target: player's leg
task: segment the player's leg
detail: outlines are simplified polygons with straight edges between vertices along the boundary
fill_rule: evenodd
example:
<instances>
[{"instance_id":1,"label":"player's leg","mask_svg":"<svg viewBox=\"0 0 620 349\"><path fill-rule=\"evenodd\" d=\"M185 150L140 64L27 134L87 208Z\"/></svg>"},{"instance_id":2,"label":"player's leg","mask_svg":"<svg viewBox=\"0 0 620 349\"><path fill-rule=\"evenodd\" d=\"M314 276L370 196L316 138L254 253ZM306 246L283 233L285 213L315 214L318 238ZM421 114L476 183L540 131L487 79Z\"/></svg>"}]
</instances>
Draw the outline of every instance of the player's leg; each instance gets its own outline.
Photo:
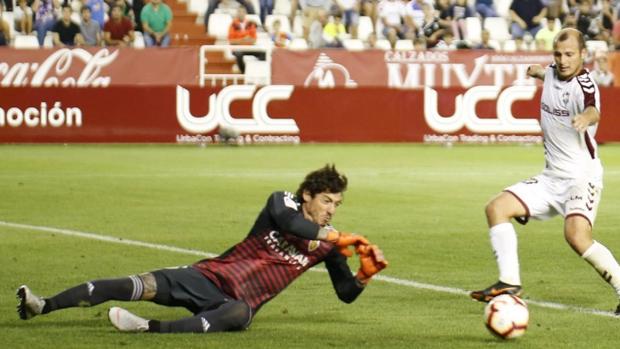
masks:
<instances>
[{"instance_id":1,"label":"player's leg","mask_svg":"<svg viewBox=\"0 0 620 349\"><path fill-rule=\"evenodd\" d=\"M90 281L65 290L54 296L49 298L44 298L34 295L27 286L21 286L16 293L19 301L18 308L19 317L25 320L41 314L46 314L53 311L73 307L87 307L96 305L111 300L129 301L140 300L149 300L154 297L156 288L155 279L151 273L145 273L121 278Z\"/></svg>"},{"instance_id":2,"label":"player's leg","mask_svg":"<svg viewBox=\"0 0 620 349\"><path fill-rule=\"evenodd\" d=\"M121 308L115 307L110 309L109 314L109 318L111 322L119 331L128 332L178 333L200 333L243 330L248 327L252 319L251 310L248 304L242 301L231 301L221 305L217 308L200 312L194 316L172 321L147 320L139 317Z\"/></svg>"},{"instance_id":3,"label":"player's leg","mask_svg":"<svg viewBox=\"0 0 620 349\"><path fill-rule=\"evenodd\" d=\"M510 221L514 217L527 217L529 214L527 207L515 194L505 191L498 195L487 204L485 211L489 228L490 241L495 255L499 271L499 281L495 284L483 290L474 291L469 295L474 299L480 301L488 302L495 296L506 293L518 295L521 291L521 284L517 248L517 238L515 229Z\"/></svg>"},{"instance_id":4,"label":"player's leg","mask_svg":"<svg viewBox=\"0 0 620 349\"><path fill-rule=\"evenodd\" d=\"M594 268L615 290L619 299L620 297L620 266L608 248L596 241L592 237L592 229L589 220L580 215L571 215L566 217L564 230L565 238L574 251L594 267ZM620 304L615 312L620 315Z\"/></svg>"}]
</instances>

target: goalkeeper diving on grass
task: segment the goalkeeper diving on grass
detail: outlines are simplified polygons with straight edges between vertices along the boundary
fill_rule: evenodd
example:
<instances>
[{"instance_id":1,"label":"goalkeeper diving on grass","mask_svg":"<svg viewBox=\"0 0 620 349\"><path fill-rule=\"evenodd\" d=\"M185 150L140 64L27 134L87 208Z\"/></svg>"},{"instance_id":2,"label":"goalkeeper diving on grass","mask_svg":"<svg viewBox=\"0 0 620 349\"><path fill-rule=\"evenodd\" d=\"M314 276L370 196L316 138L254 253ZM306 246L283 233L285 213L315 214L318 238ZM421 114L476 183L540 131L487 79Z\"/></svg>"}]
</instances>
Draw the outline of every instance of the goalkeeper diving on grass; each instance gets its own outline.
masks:
<instances>
[{"instance_id":1,"label":"goalkeeper diving on grass","mask_svg":"<svg viewBox=\"0 0 620 349\"><path fill-rule=\"evenodd\" d=\"M246 238L216 258L204 259L189 266L154 271L126 277L90 281L68 289L50 298L37 297L26 285L17 288L18 314L24 320L65 308L96 305L110 300L125 301L150 301L161 305L183 307L190 311L193 315L178 320L164 321L145 319L119 307L109 308L109 321L119 330L126 332L183 333L204 333L247 329L258 310L302 274L315 265L324 262L338 298L346 303L351 303L359 296L373 276L388 265L382 251L361 235L338 231L329 224L343 200L343 194L347 187L347 178L336 170L335 166L326 166L307 175L295 194L287 192L275 192L271 194ZM360 266L355 276L348 265L346 259L358 254Z\"/></svg>"}]
</instances>

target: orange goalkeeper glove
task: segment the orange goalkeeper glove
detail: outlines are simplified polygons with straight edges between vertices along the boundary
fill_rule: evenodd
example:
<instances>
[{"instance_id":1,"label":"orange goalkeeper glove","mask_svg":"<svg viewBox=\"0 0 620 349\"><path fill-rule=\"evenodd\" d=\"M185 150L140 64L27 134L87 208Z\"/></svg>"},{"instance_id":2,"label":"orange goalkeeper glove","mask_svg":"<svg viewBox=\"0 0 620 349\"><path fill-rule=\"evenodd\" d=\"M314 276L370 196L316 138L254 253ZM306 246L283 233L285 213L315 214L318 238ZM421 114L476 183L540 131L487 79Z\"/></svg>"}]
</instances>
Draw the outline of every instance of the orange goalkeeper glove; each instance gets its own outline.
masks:
<instances>
[{"instance_id":1,"label":"orange goalkeeper glove","mask_svg":"<svg viewBox=\"0 0 620 349\"><path fill-rule=\"evenodd\" d=\"M388 262L385 258L381 249L376 245L361 245L356 247L356 251L359 255L360 263L360 267L357 273L356 277L363 285L367 284L374 275L384 269L388 266Z\"/></svg>"},{"instance_id":2,"label":"orange goalkeeper glove","mask_svg":"<svg viewBox=\"0 0 620 349\"><path fill-rule=\"evenodd\" d=\"M349 246L355 246L356 250L360 246L365 246L369 245L369 242L364 236L351 233L339 232L335 230L332 230L327 233L325 240L333 244L338 248L339 252L347 257L351 257L353 255L353 251L349 249Z\"/></svg>"}]
</instances>

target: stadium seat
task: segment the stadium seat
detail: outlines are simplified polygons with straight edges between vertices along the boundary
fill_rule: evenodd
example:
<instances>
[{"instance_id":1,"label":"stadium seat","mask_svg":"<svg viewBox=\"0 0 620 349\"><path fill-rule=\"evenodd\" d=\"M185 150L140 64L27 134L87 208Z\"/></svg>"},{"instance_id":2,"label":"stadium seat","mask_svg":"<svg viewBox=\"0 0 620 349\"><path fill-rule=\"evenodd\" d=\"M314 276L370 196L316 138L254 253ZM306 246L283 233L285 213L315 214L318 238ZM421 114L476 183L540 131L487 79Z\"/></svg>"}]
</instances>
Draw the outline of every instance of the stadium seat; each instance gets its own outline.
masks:
<instances>
[{"instance_id":1,"label":"stadium seat","mask_svg":"<svg viewBox=\"0 0 620 349\"><path fill-rule=\"evenodd\" d=\"M606 42L601 40L589 40L587 41L586 42L586 47L588 51L588 52L593 53L597 51L605 51L605 52L609 50L609 48Z\"/></svg>"},{"instance_id":2,"label":"stadium seat","mask_svg":"<svg viewBox=\"0 0 620 349\"><path fill-rule=\"evenodd\" d=\"M344 39L342 42L344 48L349 51L362 51L365 49L363 41L359 39Z\"/></svg>"},{"instance_id":3,"label":"stadium seat","mask_svg":"<svg viewBox=\"0 0 620 349\"><path fill-rule=\"evenodd\" d=\"M291 12L291 1L289 0L274 0L274 5L273 14L277 14L289 16Z\"/></svg>"},{"instance_id":4,"label":"stadium seat","mask_svg":"<svg viewBox=\"0 0 620 349\"><path fill-rule=\"evenodd\" d=\"M249 20L253 21L257 26L257 27L261 27L262 25L262 23L259 15L257 14L247 14L246 17Z\"/></svg>"},{"instance_id":5,"label":"stadium seat","mask_svg":"<svg viewBox=\"0 0 620 349\"><path fill-rule=\"evenodd\" d=\"M395 46L395 50L400 51L405 51L414 50L413 41L409 39L399 39L401 40L397 40Z\"/></svg>"},{"instance_id":6,"label":"stadium seat","mask_svg":"<svg viewBox=\"0 0 620 349\"><path fill-rule=\"evenodd\" d=\"M503 52L516 52L517 50L516 40L510 39L504 41L502 49Z\"/></svg>"},{"instance_id":7,"label":"stadium seat","mask_svg":"<svg viewBox=\"0 0 620 349\"><path fill-rule=\"evenodd\" d=\"M8 12L3 12L2 17L8 23L10 35L11 37L15 37L16 33L15 27L15 23L14 19L13 12L10 12L6 11Z\"/></svg>"},{"instance_id":8,"label":"stadium seat","mask_svg":"<svg viewBox=\"0 0 620 349\"><path fill-rule=\"evenodd\" d=\"M378 39L375 44L375 48L387 51L387 50L391 50L392 48L390 43L389 40L385 39Z\"/></svg>"},{"instance_id":9,"label":"stadium seat","mask_svg":"<svg viewBox=\"0 0 620 349\"><path fill-rule=\"evenodd\" d=\"M291 33L291 27L290 22L288 17L284 15L275 15L274 14L266 16L265 21L265 27L268 32L271 32L273 28L272 26L274 21L276 20L280 20L281 24L281 30L287 33Z\"/></svg>"},{"instance_id":10,"label":"stadium seat","mask_svg":"<svg viewBox=\"0 0 620 349\"><path fill-rule=\"evenodd\" d=\"M291 41L288 48L291 50L299 51L308 49L308 44L304 38L295 38L291 40Z\"/></svg>"},{"instance_id":11,"label":"stadium seat","mask_svg":"<svg viewBox=\"0 0 620 349\"><path fill-rule=\"evenodd\" d=\"M14 48L19 49L38 49L39 47L39 43L37 38L36 35L23 35L19 34L15 36L14 45L13 43Z\"/></svg>"},{"instance_id":12,"label":"stadium seat","mask_svg":"<svg viewBox=\"0 0 620 349\"><path fill-rule=\"evenodd\" d=\"M367 16L360 16L359 19L357 31L358 38L364 41L367 41L370 34L374 32L374 30L371 17Z\"/></svg>"},{"instance_id":13,"label":"stadium seat","mask_svg":"<svg viewBox=\"0 0 620 349\"><path fill-rule=\"evenodd\" d=\"M208 0L189 0L188 5L188 11L203 17L206 12L208 7Z\"/></svg>"},{"instance_id":14,"label":"stadium seat","mask_svg":"<svg viewBox=\"0 0 620 349\"><path fill-rule=\"evenodd\" d=\"M72 12L71 15L71 20L77 24L79 26L81 23L81 16L79 12Z\"/></svg>"},{"instance_id":15,"label":"stadium seat","mask_svg":"<svg viewBox=\"0 0 620 349\"><path fill-rule=\"evenodd\" d=\"M497 11L497 12L500 17L509 18L509 10L512 3L512 0L494 0L495 7Z\"/></svg>"},{"instance_id":16,"label":"stadium seat","mask_svg":"<svg viewBox=\"0 0 620 349\"><path fill-rule=\"evenodd\" d=\"M219 39L227 39L228 35L228 31L231 24L233 20L232 16L228 14L218 13L214 13L209 16L208 30L208 34Z\"/></svg>"},{"instance_id":17,"label":"stadium seat","mask_svg":"<svg viewBox=\"0 0 620 349\"><path fill-rule=\"evenodd\" d=\"M263 85L268 85L270 82L271 69L267 61L253 60L249 60L246 64L244 79L246 84Z\"/></svg>"},{"instance_id":18,"label":"stadium seat","mask_svg":"<svg viewBox=\"0 0 620 349\"><path fill-rule=\"evenodd\" d=\"M293 35L297 37L303 37L303 19L301 15L296 15L293 22Z\"/></svg>"},{"instance_id":19,"label":"stadium seat","mask_svg":"<svg viewBox=\"0 0 620 349\"><path fill-rule=\"evenodd\" d=\"M487 17L484 22L484 29L488 30L490 34L490 38L502 42L506 40L512 39L511 34L510 36L507 20L501 17Z\"/></svg>"},{"instance_id":20,"label":"stadium seat","mask_svg":"<svg viewBox=\"0 0 620 349\"><path fill-rule=\"evenodd\" d=\"M54 46L53 37L53 33L50 31L48 31L45 36L44 41L43 47L46 48L53 48Z\"/></svg>"},{"instance_id":21,"label":"stadium seat","mask_svg":"<svg viewBox=\"0 0 620 349\"><path fill-rule=\"evenodd\" d=\"M134 32L134 37L133 48L137 49L141 49L145 48L145 44L143 34L144 33L137 31Z\"/></svg>"},{"instance_id":22,"label":"stadium seat","mask_svg":"<svg viewBox=\"0 0 620 349\"><path fill-rule=\"evenodd\" d=\"M465 20L465 30L464 39L470 43L474 44L474 43L478 44L481 40L481 35L482 27L480 19L477 17L467 17Z\"/></svg>"}]
</instances>

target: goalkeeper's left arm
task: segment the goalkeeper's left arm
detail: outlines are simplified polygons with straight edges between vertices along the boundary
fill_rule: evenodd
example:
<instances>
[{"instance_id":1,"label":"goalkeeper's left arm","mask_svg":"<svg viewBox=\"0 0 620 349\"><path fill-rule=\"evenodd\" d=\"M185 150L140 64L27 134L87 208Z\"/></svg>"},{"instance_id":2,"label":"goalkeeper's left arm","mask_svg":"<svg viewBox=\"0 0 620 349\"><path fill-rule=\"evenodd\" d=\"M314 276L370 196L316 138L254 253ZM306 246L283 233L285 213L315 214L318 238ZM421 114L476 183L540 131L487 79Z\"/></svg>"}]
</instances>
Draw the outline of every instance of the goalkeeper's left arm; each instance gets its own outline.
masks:
<instances>
[{"instance_id":1,"label":"goalkeeper's left arm","mask_svg":"<svg viewBox=\"0 0 620 349\"><path fill-rule=\"evenodd\" d=\"M335 247L326 258L325 263L335 290L339 299L346 303L350 303L354 301L364 289L372 276L387 266L387 262L384 257L380 249L375 244L360 248L356 248L356 252L359 254L360 262L360 268L354 276L347 263L347 257L340 253Z\"/></svg>"}]
</instances>

